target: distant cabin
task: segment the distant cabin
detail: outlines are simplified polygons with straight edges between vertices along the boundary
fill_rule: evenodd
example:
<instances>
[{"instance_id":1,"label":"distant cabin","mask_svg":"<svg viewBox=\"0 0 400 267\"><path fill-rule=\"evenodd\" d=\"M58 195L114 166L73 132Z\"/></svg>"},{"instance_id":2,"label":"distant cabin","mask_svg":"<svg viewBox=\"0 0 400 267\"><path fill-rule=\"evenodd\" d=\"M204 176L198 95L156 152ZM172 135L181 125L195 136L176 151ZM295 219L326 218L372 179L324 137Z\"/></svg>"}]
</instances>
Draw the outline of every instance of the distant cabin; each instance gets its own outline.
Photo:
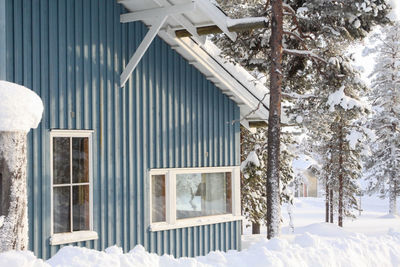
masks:
<instances>
[{"instance_id":1,"label":"distant cabin","mask_svg":"<svg viewBox=\"0 0 400 267\"><path fill-rule=\"evenodd\" d=\"M49 258L63 246L72 245L102 250L115 244L127 252L140 243L150 252L171 254L177 257L202 255L214 250L241 249L240 156L239 125L268 118L266 103L259 104L266 89L239 66L228 63L219 56L219 51L206 37L197 35L197 27L210 26L217 27L234 41L235 35L227 30L227 16L208 0L27 0L0 0L0 79L23 85L35 91L43 100L45 107L43 119L39 127L28 135L28 187L29 247L38 257ZM175 37L178 30L189 32L191 37Z\"/></svg>"},{"instance_id":2,"label":"distant cabin","mask_svg":"<svg viewBox=\"0 0 400 267\"><path fill-rule=\"evenodd\" d=\"M298 185L297 186L295 192L295 197L319 197L319 191L318 193L319 185L318 180L315 174L310 167L307 169L302 171L303 178L303 182Z\"/></svg>"},{"instance_id":3,"label":"distant cabin","mask_svg":"<svg viewBox=\"0 0 400 267\"><path fill-rule=\"evenodd\" d=\"M296 182L293 186L294 192L294 197L320 197L321 195L320 190L321 186L317 176L317 173L319 168L317 163L313 159L308 157L304 155L300 155L298 158L294 159L292 165L296 178Z\"/></svg>"}]
</instances>

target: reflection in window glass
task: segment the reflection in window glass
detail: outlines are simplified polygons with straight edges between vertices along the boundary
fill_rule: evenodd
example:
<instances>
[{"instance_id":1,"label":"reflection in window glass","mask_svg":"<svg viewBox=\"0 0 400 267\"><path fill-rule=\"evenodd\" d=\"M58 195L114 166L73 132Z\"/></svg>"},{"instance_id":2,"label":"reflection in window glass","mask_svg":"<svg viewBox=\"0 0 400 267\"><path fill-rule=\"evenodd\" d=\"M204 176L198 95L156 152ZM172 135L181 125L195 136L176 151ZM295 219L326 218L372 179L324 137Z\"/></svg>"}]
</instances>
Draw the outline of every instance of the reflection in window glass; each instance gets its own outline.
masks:
<instances>
[{"instance_id":1,"label":"reflection in window glass","mask_svg":"<svg viewBox=\"0 0 400 267\"><path fill-rule=\"evenodd\" d=\"M55 187L53 193L53 229L54 233L58 233L69 232L71 231L70 222L70 187L69 186L65 187Z\"/></svg>"},{"instance_id":2,"label":"reflection in window glass","mask_svg":"<svg viewBox=\"0 0 400 267\"><path fill-rule=\"evenodd\" d=\"M80 186L73 186L73 229L74 231L83 230L89 230L90 226L89 218L89 185L82 185Z\"/></svg>"},{"instance_id":3,"label":"reflection in window glass","mask_svg":"<svg viewBox=\"0 0 400 267\"><path fill-rule=\"evenodd\" d=\"M177 219L191 218L194 217L215 215L231 213L232 209L231 178L231 173L196 173L192 174L176 174L176 199Z\"/></svg>"},{"instance_id":4,"label":"reflection in window glass","mask_svg":"<svg viewBox=\"0 0 400 267\"><path fill-rule=\"evenodd\" d=\"M72 164L73 174L73 183L81 183L88 182L89 180L89 153L88 138L72 138L72 156L73 160Z\"/></svg>"},{"instance_id":5,"label":"reflection in window glass","mask_svg":"<svg viewBox=\"0 0 400 267\"><path fill-rule=\"evenodd\" d=\"M57 137L53 139L53 184L69 184L70 182L70 137Z\"/></svg>"},{"instance_id":6,"label":"reflection in window glass","mask_svg":"<svg viewBox=\"0 0 400 267\"><path fill-rule=\"evenodd\" d=\"M162 222L166 221L166 194L165 179L165 175L153 175L151 184L152 186L152 222Z\"/></svg>"}]
</instances>

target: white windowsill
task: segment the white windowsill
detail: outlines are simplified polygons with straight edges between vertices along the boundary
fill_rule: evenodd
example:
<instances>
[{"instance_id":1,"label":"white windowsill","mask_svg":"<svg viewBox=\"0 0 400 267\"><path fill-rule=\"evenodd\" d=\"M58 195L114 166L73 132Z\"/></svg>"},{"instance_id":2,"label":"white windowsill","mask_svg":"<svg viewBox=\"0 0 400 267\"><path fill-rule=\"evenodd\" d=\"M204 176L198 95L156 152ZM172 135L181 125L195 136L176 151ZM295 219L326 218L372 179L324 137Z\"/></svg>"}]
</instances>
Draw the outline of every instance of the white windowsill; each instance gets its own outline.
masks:
<instances>
[{"instance_id":1,"label":"white windowsill","mask_svg":"<svg viewBox=\"0 0 400 267\"><path fill-rule=\"evenodd\" d=\"M229 215L220 215L212 216L200 217L185 219L181 219L176 221L176 223L172 224L166 222L152 223L149 228L149 230L153 232L158 231L168 230L175 229L190 227L205 225L212 224L222 223L227 222L243 220L244 216L235 216L231 214L227 214Z\"/></svg>"},{"instance_id":2,"label":"white windowsill","mask_svg":"<svg viewBox=\"0 0 400 267\"><path fill-rule=\"evenodd\" d=\"M53 234L50 238L50 245L57 245L71 243L83 241L95 240L99 238L97 232L93 231L77 231L75 232L69 233L65 233Z\"/></svg>"}]
</instances>

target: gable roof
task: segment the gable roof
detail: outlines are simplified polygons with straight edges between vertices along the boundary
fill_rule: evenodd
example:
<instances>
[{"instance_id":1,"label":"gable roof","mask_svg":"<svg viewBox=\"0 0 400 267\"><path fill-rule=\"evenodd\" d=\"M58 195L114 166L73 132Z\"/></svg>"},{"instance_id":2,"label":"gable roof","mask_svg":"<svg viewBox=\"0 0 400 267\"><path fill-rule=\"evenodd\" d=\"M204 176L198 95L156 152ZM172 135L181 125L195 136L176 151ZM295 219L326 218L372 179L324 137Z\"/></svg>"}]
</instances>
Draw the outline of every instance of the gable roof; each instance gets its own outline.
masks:
<instances>
[{"instance_id":1,"label":"gable roof","mask_svg":"<svg viewBox=\"0 0 400 267\"><path fill-rule=\"evenodd\" d=\"M121 15L121 22L129 22L129 18L135 17L135 20L140 20L146 25L150 27L153 25L160 15L165 15L165 11L170 13L158 32L158 36L172 47L179 54L202 73L211 81L226 95L239 105L241 117L246 117L246 120L240 121L245 125L250 121L254 121L267 120L268 116L269 90L259 82L241 66L228 62L220 56L221 51L210 41L203 36L197 36L196 28L207 26L216 26L234 40L237 34L228 32L227 23L229 19L220 9L207 0L116 0L121 4L123 4L130 13ZM184 29L191 33L192 37L177 38L174 31Z\"/></svg>"}]
</instances>

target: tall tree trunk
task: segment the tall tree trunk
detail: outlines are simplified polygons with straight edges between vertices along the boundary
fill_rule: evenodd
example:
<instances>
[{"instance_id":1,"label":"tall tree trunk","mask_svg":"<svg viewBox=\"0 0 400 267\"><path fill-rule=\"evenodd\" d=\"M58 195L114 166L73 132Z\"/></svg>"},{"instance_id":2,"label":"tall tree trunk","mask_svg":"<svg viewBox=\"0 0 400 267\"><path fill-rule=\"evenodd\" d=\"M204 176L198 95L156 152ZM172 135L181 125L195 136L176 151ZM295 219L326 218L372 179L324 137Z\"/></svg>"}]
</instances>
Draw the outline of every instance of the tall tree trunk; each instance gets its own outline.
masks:
<instances>
[{"instance_id":1,"label":"tall tree trunk","mask_svg":"<svg viewBox=\"0 0 400 267\"><path fill-rule=\"evenodd\" d=\"M393 215L397 215L397 183L394 179L394 175L392 172L392 179L394 180L390 181L393 183L389 186L389 213Z\"/></svg>"},{"instance_id":2,"label":"tall tree trunk","mask_svg":"<svg viewBox=\"0 0 400 267\"><path fill-rule=\"evenodd\" d=\"M258 223L252 222L252 234L260 234L260 223Z\"/></svg>"},{"instance_id":3,"label":"tall tree trunk","mask_svg":"<svg viewBox=\"0 0 400 267\"><path fill-rule=\"evenodd\" d=\"M395 148L393 144L391 148L391 153L392 167L390 180L389 185L389 214L396 215L397 215L397 196L398 192L397 191L397 187L396 174L394 170L396 169L396 161Z\"/></svg>"},{"instance_id":4,"label":"tall tree trunk","mask_svg":"<svg viewBox=\"0 0 400 267\"><path fill-rule=\"evenodd\" d=\"M27 249L28 235L27 206L26 177L26 167L27 163L26 156L26 132L0 132L0 221L0 252L11 250L23 250Z\"/></svg>"},{"instance_id":5,"label":"tall tree trunk","mask_svg":"<svg viewBox=\"0 0 400 267\"><path fill-rule=\"evenodd\" d=\"M329 191L329 197L330 213L330 223L333 223L334 215L333 199L333 191L331 188Z\"/></svg>"},{"instance_id":6,"label":"tall tree trunk","mask_svg":"<svg viewBox=\"0 0 400 267\"><path fill-rule=\"evenodd\" d=\"M268 151L267 174L267 183L266 187L267 191L267 235L268 239L279 236L280 232L281 207L280 196L280 179L279 175L280 169L280 134L281 98L282 76L282 58L283 12L282 0L271 0L272 13L271 28L271 37L270 41L271 49L270 91L269 119L268 128Z\"/></svg>"},{"instance_id":7,"label":"tall tree trunk","mask_svg":"<svg viewBox=\"0 0 400 267\"><path fill-rule=\"evenodd\" d=\"M338 199L339 197L338 206L338 225L343 228L343 214L344 208L343 204L344 192L344 183L343 178L344 180L343 173L343 129L342 122L340 119L339 126L339 167L338 165L339 173L339 192Z\"/></svg>"},{"instance_id":8,"label":"tall tree trunk","mask_svg":"<svg viewBox=\"0 0 400 267\"><path fill-rule=\"evenodd\" d=\"M328 177L326 180L326 185L325 192L326 196L325 201L325 222L328 223L329 221L329 192Z\"/></svg>"}]
</instances>

